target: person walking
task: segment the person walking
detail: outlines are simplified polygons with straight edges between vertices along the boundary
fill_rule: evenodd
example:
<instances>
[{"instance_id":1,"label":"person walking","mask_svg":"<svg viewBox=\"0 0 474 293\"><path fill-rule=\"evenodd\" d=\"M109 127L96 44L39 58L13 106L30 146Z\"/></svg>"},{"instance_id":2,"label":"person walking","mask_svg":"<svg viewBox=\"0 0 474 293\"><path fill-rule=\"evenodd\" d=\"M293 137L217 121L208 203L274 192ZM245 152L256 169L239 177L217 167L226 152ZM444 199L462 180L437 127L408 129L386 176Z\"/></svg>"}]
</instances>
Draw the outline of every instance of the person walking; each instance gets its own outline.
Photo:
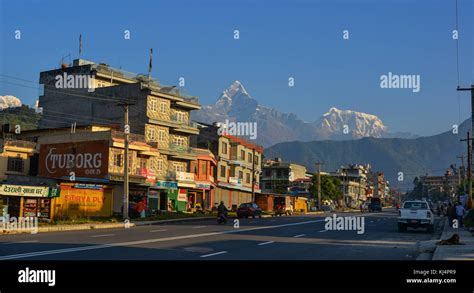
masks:
<instances>
[{"instance_id":1,"label":"person walking","mask_svg":"<svg viewBox=\"0 0 474 293\"><path fill-rule=\"evenodd\" d=\"M458 202L458 203L455 210L458 221L459 227L463 227L463 219L466 212L466 211L463 206L461 202Z\"/></svg>"}]
</instances>

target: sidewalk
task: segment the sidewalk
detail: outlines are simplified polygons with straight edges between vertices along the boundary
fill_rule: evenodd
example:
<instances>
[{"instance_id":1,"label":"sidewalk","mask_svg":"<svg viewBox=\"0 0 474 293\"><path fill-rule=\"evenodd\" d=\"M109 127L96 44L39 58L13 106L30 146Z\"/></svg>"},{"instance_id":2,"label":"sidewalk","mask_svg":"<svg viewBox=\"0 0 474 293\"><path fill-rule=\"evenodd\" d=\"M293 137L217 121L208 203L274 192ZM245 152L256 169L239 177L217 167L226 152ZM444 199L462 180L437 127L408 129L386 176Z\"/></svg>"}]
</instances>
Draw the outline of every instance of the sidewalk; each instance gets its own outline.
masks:
<instances>
[{"instance_id":1,"label":"sidewalk","mask_svg":"<svg viewBox=\"0 0 474 293\"><path fill-rule=\"evenodd\" d=\"M435 250L433 256L432 260L474 260L474 237L472 233L467 230L463 228L459 228L455 229L449 226L447 221L446 221L443 232L440 239L446 239L450 238L454 234L458 234L460 237L460 243L463 243L465 245L437 245Z\"/></svg>"}]
</instances>

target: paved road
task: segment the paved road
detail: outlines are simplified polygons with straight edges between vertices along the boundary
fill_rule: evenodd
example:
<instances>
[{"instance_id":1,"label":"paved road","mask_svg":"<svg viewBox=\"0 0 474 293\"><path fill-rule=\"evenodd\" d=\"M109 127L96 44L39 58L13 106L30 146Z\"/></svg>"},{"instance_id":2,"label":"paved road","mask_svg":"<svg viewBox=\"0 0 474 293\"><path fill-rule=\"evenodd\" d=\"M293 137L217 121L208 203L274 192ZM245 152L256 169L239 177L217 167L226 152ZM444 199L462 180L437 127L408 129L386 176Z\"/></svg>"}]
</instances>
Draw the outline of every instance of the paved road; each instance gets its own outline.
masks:
<instances>
[{"instance_id":1,"label":"paved road","mask_svg":"<svg viewBox=\"0 0 474 293\"><path fill-rule=\"evenodd\" d=\"M439 221L435 222L437 229L434 234L429 234L421 230L398 233L396 223L396 212L392 209L388 209L381 213L365 213L365 234L359 234L355 231L326 231L324 217L331 215L312 215L255 219L240 219L240 228L235 228L231 220L225 225L217 225L214 220L210 220L134 227L127 229L107 229L0 236L0 260L12 259L27 260L242 260L413 260L417 257L416 246L417 241L431 239L440 235ZM361 216L361 214L342 213L338 216Z\"/></svg>"}]
</instances>

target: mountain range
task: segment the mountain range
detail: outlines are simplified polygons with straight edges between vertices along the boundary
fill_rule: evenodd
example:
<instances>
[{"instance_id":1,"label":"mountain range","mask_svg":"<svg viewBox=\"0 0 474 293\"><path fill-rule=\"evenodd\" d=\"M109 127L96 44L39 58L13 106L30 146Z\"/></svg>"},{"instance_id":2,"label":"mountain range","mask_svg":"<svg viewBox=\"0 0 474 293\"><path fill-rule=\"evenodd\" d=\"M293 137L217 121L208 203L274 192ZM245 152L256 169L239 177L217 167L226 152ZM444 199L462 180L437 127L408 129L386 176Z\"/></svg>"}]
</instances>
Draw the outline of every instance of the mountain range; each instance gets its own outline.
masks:
<instances>
[{"instance_id":1,"label":"mountain range","mask_svg":"<svg viewBox=\"0 0 474 293\"><path fill-rule=\"evenodd\" d=\"M205 106L192 117L196 120L209 123L216 122L224 122L227 118L231 121L248 121L257 122L258 130L257 142L265 147L265 158L281 158L285 161L299 163L306 166L310 170L314 170L313 162L324 162L323 171L334 171L343 165L356 163L361 164L370 164L373 170L383 172L392 185L403 188L411 188L413 180L416 176L427 174L443 174L451 165L456 163L456 157L466 153L466 144L459 142L470 128L470 119L465 121L459 126L458 133L447 131L437 135L422 137L407 133L391 133L378 116L349 110L341 110L334 107L314 122L305 122L294 113L284 113L277 110L260 105L256 100L252 98L239 81L235 81L230 87L223 92L214 105Z\"/></svg>"},{"instance_id":2,"label":"mountain range","mask_svg":"<svg viewBox=\"0 0 474 293\"><path fill-rule=\"evenodd\" d=\"M460 141L470 129L471 120L467 119L459 127L457 133L450 130L437 135L430 136L413 139L391 138L364 138L346 141L321 141L303 142L297 141L280 143L265 149L265 157L270 158L282 158L286 161L296 162L306 166L310 170L315 170L314 162L323 162L322 171L334 171L341 166L353 163L370 164L372 170L384 172L386 178L395 186L402 188L411 188L414 177L427 174L432 175L442 175L453 164L462 164L456 157L462 155L466 156L466 144Z\"/></svg>"},{"instance_id":3,"label":"mountain range","mask_svg":"<svg viewBox=\"0 0 474 293\"><path fill-rule=\"evenodd\" d=\"M366 137L386 137L413 138L417 136L407 133L391 133L378 116L349 110L342 110L332 107L316 121L306 122L293 113L284 113L272 108L261 105L250 95L239 81L235 81L221 95L213 105L203 106L201 110L192 112L192 120L208 123L219 122L223 123L227 120L235 122L257 122L258 135L255 142L266 147L282 142L293 141L336 140L348 140Z\"/></svg>"}]
</instances>

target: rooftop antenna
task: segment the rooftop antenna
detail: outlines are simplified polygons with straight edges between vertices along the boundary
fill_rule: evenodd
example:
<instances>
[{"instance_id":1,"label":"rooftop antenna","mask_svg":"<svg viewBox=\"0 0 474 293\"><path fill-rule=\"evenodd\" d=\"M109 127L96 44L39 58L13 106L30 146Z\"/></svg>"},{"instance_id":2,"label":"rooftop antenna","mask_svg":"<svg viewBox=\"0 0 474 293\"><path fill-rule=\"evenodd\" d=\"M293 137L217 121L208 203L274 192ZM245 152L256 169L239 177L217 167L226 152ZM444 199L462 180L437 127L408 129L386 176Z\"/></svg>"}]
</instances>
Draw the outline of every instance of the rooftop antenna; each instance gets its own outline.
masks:
<instances>
[{"instance_id":1,"label":"rooftop antenna","mask_svg":"<svg viewBox=\"0 0 474 293\"><path fill-rule=\"evenodd\" d=\"M83 45L82 40L82 32L79 37L79 59L81 58Z\"/></svg>"},{"instance_id":2,"label":"rooftop antenna","mask_svg":"<svg viewBox=\"0 0 474 293\"><path fill-rule=\"evenodd\" d=\"M152 60L153 50L154 49L150 48L149 66L148 67L148 81L149 85L151 81L151 76L152 64Z\"/></svg>"},{"instance_id":3,"label":"rooftop antenna","mask_svg":"<svg viewBox=\"0 0 474 293\"><path fill-rule=\"evenodd\" d=\"M59 67L61 67L63 66L64 63L65 65L64 60L66 58L68 58L69 62L68 64L71 65L70 54L69 52L69 54L62 56L60 62Z\"/></svg>"}]
</instances>

